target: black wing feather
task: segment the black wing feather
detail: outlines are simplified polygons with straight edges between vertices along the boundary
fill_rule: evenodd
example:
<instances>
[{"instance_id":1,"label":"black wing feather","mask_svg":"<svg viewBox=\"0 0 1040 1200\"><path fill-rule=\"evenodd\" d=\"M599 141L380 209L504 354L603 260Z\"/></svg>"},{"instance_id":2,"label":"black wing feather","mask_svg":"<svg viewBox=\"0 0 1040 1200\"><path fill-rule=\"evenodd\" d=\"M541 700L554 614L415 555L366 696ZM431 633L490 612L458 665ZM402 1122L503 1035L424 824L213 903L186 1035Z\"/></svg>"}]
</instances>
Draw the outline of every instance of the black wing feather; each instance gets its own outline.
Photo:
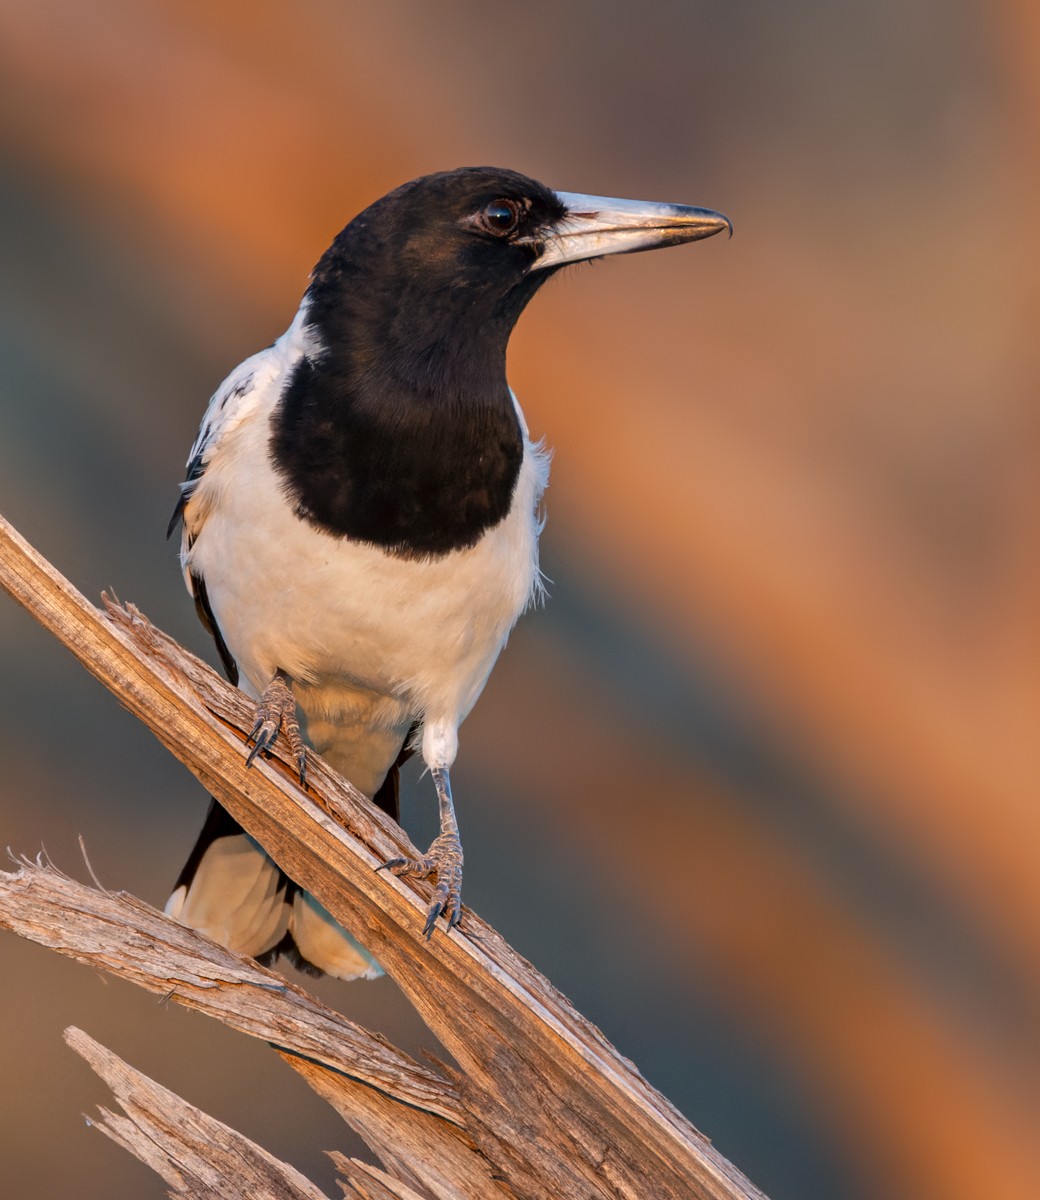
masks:
<instances>
[{"instance_id":1,"label":"black wing feather","mask_svg":"<svg viewBox=\"0 0 1040 1200\"><path fill-rule=\"evenodd\" d=\"M213 638L226 674L232 685L239 686L239 672L236 661L228 648L210 605L203 576L192 573L191 578L197 613L201 622Z\"/></svg>"}]
</instances>

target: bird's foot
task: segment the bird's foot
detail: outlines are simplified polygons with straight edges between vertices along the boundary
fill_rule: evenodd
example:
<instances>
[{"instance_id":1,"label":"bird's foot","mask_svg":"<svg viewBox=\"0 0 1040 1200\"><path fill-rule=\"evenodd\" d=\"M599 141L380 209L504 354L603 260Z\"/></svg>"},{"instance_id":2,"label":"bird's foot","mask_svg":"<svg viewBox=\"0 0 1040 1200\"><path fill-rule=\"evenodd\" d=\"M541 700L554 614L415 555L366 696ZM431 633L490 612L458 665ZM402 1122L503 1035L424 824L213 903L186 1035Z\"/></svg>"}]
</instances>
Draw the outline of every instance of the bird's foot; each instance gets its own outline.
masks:
<instances>
[{"instance_id":1,"label":"bird's foot","mask_svg":"<svg viewBox=\"0 0 1040 1200\"><path fill-rule=\"evenodd\" d=\"M301 784L306 783L306 768L305 749L296 710L296 702L284 673L279 671L262 692L257 708L256 721L247 739L247 743L252 740L253 744L246 761L246 767L251 766L258 755L267 750L273 745L280 732L284 734L297 767Z\"/></svg>"},{"instance_id":2,"label":"bird's foot","mask_svg":"<svg viewBox=\"0 0 1040 1200\"><path fill-rule=\"evenodd\" d=\"M443 915L449 930L460 924L461 916L461 891L463 860L461 841L455 832L441 833L431 845L426 855L418 859L395 858L383 863L377 870L388 869L398 876L411 876L424 879L436 874L437 882L423 929L423 936L428 940L434 930L438 917Z\"/></svg>"}]
</instances>

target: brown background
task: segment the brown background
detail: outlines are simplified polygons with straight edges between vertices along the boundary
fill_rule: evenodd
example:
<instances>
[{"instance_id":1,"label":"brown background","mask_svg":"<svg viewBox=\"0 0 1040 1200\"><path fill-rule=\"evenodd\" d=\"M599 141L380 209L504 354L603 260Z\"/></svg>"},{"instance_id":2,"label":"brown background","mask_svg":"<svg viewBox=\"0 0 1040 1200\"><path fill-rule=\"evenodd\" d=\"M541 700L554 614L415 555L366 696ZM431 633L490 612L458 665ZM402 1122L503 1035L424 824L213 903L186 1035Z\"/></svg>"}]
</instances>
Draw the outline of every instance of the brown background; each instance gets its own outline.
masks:
<instances>
[{"instance_id":1,"label":"brown background","mask_svg":"<svg viewBox=\"0 0 1040 1200\"><path fill-rule=\"evenodd\" d=\"M773 1199L1035 1200L1040 1191L1036 1015L1040 984L1040 453L1036 410L1038 33L1031 5L960 0L730 0L726 3L401 3L0 0L0 509L89 595L109 585L187 643L208 652L162 532L205 399L229 368L285 328L316 257L351 213L409 176L462 164L508 164L564 189L709 205L733 217L735 239L576 270L538 298L512 341L511 376L534 430L556 449L545 557L553 600L521 625L464 733L456 786L467 853L467 899L537 964ZM266 1050L7 937L0 944L0 1188L5 1196L161 1197L161 1185L80 1120L104 1094L58 1037L74 1021L135 1064L333 1187L321 1150L341 1144L337 1123ZM206 800L191 779L11 603L0 604L4 672L0 843L84 875L79 835L102 882L161 904L200 823ZM345 1011L416 1047L422 1034L388 982L319 989ZM409 795L405 823L421 844L435 824L427 780Z\"/></svg>"}]
</instances>

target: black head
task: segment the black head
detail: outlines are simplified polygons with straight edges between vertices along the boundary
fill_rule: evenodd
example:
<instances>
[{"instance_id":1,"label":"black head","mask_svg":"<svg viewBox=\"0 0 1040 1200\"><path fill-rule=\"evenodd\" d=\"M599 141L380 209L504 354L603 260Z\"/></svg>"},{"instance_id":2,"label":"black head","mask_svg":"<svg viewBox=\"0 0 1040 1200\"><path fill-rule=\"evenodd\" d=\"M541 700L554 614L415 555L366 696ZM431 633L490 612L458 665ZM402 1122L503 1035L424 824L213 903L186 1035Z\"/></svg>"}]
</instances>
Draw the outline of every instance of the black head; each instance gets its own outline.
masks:
<instances>
[{"instance_id":1,"label":"black head","mask_svg":"<svg viewBox=\"0 0 1040 1200\"><path fill-rule=\"evenodd\" d=\"M567 211L558 196L549 188L514 171L491 168L466 168L419 178L392 191L362 212L342 231L315 268L309 293L310 317L326 347L355 341L364 329L382 366L419 387L451 385L456 372L472 373L478 357L502 369L508 336L523 308L549 273L534 270L544 240Z\"/></svg>"},{"instance_id":2,"label":"black head","mask_svg":"<svg viewBox=\"0 0 1040 1200\"><path fill-rule=\"evenodd\" d=\"M506 345L515 321L540 285L558 268L572 261L694 240L729 226L725 218L706 210L556 192L517 172L494 168L466 168L413 180L377 201L348 224L316 266L306 297L307 321L319 350L299 360L272 421L272 455L299 514L324 530L413 556L440 554L472 544L507 513L523 455L523 436L505 376Z\"/></svg>"}]
</instances>

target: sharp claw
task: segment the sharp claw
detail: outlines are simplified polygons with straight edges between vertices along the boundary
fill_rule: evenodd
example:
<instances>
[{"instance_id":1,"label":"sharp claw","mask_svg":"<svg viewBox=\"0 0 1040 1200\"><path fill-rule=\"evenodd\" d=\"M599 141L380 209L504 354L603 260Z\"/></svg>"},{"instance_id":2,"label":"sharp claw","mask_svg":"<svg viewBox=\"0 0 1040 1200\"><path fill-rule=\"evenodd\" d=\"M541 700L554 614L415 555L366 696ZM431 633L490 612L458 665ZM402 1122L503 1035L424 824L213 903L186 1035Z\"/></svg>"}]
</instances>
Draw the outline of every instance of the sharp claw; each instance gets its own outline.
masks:
<instances>
[{"instance_id":1,"label":"sharp claw","mask_svg":"<svg viewBox=\"0 0 1040 1200\"><path fill-rule=\"evenodd\" d=\"M256 757L269 748L277 735L277 729L272 729L266 720L260 719L246 740L254 743L246 760L246 767L251 766Z\"/></svg>"},{"instance_id":2,"label":"sharp claw","mask_svg":"<svg viewBox=\"0 0 1040 1200\"><path fill-rule=\"evenodd\" d=\"M423 929L423 936L426 940L430 939L435 928L437 919L441 914L445 904L439 899L435 899L429 907L425 923Z\"/></svg>"},{"instance_id":3,"label":"sharp claw","mask_svg":"<svg viewBox=\"0 0 1040 1200\"><path fill-rule=\"evenodd\" d=\"M410 875L419 878L426 878L436 873L445 880L435 888L434 897L428 908L421 935L428 941L434 931L439 917L444 916L447 930L457 927L461 921L462 914L460 892L460 868L450 861L445 862L438 854L432 853L418 860L401 857L388 860L375 867L376 871L389 870L399 876Z\"/></svg>"},{"instance_id":4,"label":"sharp claw","mask_svg":"<svg viewBox=\"0 0 1040 1200\"><path fill-rule=\"evenodd\" d=\"M293 697L287 675L279 671L260 697L255 723L246 739L246 744L254 743L246 759L246 767L252 766L257 756L270 749L277 740L279 733L283 733L296 764L301 786L306 786L306 752L302 740Z\"/></svg>"}]
</instances>

